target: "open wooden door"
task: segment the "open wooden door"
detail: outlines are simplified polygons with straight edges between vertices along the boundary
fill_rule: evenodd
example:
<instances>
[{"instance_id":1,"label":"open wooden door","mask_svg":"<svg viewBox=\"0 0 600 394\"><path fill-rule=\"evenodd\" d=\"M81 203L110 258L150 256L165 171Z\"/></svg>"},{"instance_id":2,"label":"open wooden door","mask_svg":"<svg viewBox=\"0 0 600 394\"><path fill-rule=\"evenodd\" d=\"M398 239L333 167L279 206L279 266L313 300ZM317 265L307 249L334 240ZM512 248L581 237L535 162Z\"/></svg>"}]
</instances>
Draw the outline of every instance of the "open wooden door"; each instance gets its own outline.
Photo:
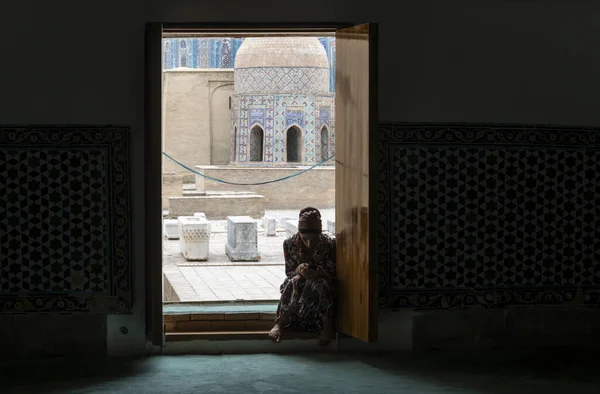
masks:
<instances>
[{"instance_id":1,"label":"open wooden door","mask_svg":"<svg viewBox=\"0 0 600 394\"><path fill-rule=\"evenodd\" d=\"M162 23L150 23L146 25L145 40L145 131L144 135L145 143L145 223L146 317L146 331L147 339L155 346L162 346L164 342L163 316L162 245L162 203L161 199L162 177L162 32Z\"/></svg>"},{"instance_id":2,"label":"open wooden door","mask_svg":"<svg viewBox=\"0 0 600 394\"><path fill-rule=\"evenodd\" d=\"M375 227L376 198L374 184L376 174L374 150L377 121L377 98L376 25L365 24L336 30L336 113L335 117L336 195L337 270L338 284L338 314L337 327L339 332L363 341L369 342L377 340L377 274L374 231Z\"/></svg>"}]
</instances>

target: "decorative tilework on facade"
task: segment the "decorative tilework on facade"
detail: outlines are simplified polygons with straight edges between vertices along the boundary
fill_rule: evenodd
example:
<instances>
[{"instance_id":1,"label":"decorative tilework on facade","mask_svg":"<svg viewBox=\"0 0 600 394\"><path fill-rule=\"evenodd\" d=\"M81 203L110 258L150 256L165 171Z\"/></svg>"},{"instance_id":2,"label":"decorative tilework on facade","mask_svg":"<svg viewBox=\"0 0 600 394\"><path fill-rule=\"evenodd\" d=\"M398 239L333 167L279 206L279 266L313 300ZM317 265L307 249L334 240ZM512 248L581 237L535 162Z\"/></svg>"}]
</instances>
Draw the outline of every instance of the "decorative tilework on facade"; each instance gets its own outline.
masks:
<instances>
[{"instance_id":1,"label":"decorative tilework on facade","mask_svg":"<svg viewBox=\"0 0 600 394\"><path fill-rule=\"evenodd\" d=\"M232 123L237 131L237 141L234 132L231 143L234 147L237 143L237 160L232 156L232 160L240 163L249 162L249 146L250 130L257 125L263 129L265 142L263 159L265 163L278 164L286 164L286 132L290 127L298 126L302 132L302 153L304 158L303 163L312 163L319 162L334 154L335 126L333 118L329 116L334 107L334 94L325 95L256 95L237 97L232 98ZM324 130L328 137L327 150L328 156L322 157L322 147L321 134ZM313 114L318 110L323 116L316 119Z\"/></svg>"},{"instance_id":2,"label":"decorative tilework on facade","mask_svg":"<svg viewBox=\"0 0 600 394\"><path fill-rule=\"evenodd\" d=\"M259 93L290 93L313 92L328 92L330 82L329 73L329 69L325 68L280 67L260 68L247 68L236 70L234 77L235 89L238 94Z\"/></svg>"},{"instance_id":3,"label":"decorative tilework on facade","mask_svg":"<svg viewBox=\"0 0 600 394\"><path fill-rule=\"evenodd\" d=\"M169 38L163 40L164 60L163 69L170 69L182 67L197 68L233 68L237 51L244 39L234 38Z\"/></svg>"},{"instance_id":4,"label":"decorative tilework on facade","mask_svg":"<svg viewBox=\"0 0 600 394\"><path fill-rule=\"evenodd\" d=\"M197 68L233 68L235 63L237 52L245 38L167 38L163 39L164 61L163 65L164 69L170 69L182 67ZM329 92L335 92L335 37L322 37L318 39L325 51L330 68L328 72L329 86Z\"/></svg>"},{"instance_id":5,"label":"decorative tilework on facade","mask_svg":"<svg viewBox=\"0 0 600 394\"><path fill-rule=\"evenodd\" d=\"M319 41L313 38L304 38L300 39L296 37L287 42L278 41L286 38L272 38L252 39L238 54L239 58L234 71L235 93L232 98L231 115L231 146L236 148L231 150L231 161L239 165L258 165L315 164L333 155L335 151L334 94L330 92L330 76L326 51L319 47ZM263 150L262 156L254 151L261 146ZM260 137L264 142L254 141Z\"/></svg>"}]
</instances>

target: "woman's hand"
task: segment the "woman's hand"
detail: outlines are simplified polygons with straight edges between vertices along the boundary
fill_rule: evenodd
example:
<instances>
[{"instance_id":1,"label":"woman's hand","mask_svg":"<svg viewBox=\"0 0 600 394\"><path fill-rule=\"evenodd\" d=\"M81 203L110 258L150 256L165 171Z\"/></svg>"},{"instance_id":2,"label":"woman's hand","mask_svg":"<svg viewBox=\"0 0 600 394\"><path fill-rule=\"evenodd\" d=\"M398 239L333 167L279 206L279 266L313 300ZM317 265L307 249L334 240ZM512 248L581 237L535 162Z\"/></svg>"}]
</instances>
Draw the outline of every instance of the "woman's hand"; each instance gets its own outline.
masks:
<instances>
[{"instance_id":1,"label":"woman's hand","mask_svg":"<svg viewBox=\"0 0 600 394\"><path fill-rule=\"evenodd\" d=\"M295 272L303 277L307 279L313 279L319 277L319 275L318 270L316 270L309 268L308 264L304 263L298 266Z\"/></svg>"},{"instance_id":2,"label":"woman's hand","mask_svg":"<svg viewBox=\"0 0 600 394\"><path fill-rule=\"evenodd\" d=\"M308 264L304 263L299 265L298 266L295 271L297 275L298 274L304 276L308 270Z\"/></svg>"}]
</instances>

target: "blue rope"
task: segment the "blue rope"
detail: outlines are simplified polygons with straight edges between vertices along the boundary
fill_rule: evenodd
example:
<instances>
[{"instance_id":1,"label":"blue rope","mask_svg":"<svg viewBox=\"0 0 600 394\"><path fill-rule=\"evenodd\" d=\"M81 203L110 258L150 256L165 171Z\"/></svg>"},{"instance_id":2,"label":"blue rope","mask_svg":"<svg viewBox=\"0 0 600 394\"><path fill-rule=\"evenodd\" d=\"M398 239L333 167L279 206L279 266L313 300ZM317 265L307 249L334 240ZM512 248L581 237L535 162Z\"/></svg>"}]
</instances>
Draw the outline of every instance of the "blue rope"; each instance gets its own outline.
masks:
<instances>
[{"instance_id":1,"label":"blue rope","mask_svg":"<svg viewBox=\"0 0 600 394\"><path fill-rule=\"evenodd\" d=\"M333 158L336 155L333 155L326 159L306 169L299 172L282 178L266 181L254 183L239 183L231 182L215 178L201 173L189 167L178 161L166 153L164 152L162 154L180 166L191 172L195 174L214 181L221 183L232 185L248 186L253 185L261 185L273 183L283 181L298 176L311 170L318 166L319 166Z\"/></svg>"}]
</instances>

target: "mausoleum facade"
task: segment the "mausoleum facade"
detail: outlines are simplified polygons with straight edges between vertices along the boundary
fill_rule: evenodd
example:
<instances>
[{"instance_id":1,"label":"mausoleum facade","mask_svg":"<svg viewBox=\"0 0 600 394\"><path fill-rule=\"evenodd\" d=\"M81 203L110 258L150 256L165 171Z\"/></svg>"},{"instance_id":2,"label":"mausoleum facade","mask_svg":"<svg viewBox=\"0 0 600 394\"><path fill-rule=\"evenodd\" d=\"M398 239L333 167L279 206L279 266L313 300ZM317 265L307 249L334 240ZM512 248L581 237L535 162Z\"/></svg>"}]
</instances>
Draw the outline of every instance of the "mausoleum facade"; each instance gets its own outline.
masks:
<instances>
[{"instance_id":1,"label":"mausoleum facade","mask_svg":"<svg viewBox=\"0 0 600 394\"><path fill-rule=\"evenodd\" d=\"M334 115L335 95L331 92L330 66L326 51L318 39L314 37L263 37L246 39L237 52L234 69L234 94L231 101L231 162L240 165L300 165L317 163L331 157L335 150L334 142L335 132Z\"/></svg>"}]
</instances>

